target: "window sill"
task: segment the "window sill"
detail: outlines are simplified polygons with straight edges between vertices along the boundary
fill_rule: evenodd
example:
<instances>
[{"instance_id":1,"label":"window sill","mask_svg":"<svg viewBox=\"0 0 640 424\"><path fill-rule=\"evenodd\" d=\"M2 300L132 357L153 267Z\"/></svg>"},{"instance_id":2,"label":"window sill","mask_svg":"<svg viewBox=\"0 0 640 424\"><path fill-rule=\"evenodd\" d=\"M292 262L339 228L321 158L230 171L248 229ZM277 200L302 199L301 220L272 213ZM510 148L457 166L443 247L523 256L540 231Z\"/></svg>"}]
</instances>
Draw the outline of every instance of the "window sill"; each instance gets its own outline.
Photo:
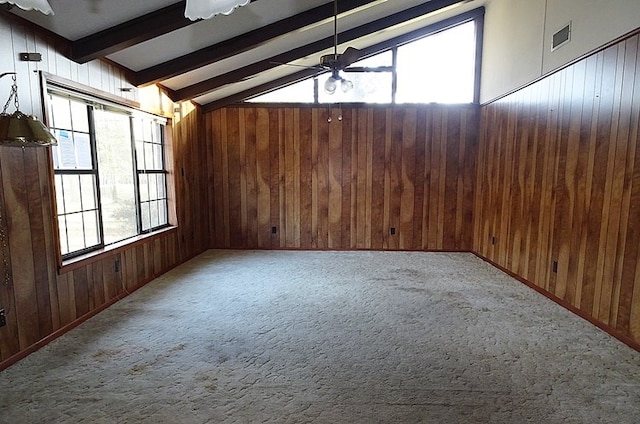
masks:
<instances>
[{"instance_id":1,"label":"window sill","mask_svg":"<svg viewBox=\"0 0 640 424\"><path fill-rule=\"evenodd\" d=\"M58 269L58 274L63 274L93 263L116 255L127 249L131 248L135 246L149 241L160 236L177 231L177 226L170 226L150 233L141 235L107 246L102 249L98 250L63 261Z\"/></svg>"}]
</instances>

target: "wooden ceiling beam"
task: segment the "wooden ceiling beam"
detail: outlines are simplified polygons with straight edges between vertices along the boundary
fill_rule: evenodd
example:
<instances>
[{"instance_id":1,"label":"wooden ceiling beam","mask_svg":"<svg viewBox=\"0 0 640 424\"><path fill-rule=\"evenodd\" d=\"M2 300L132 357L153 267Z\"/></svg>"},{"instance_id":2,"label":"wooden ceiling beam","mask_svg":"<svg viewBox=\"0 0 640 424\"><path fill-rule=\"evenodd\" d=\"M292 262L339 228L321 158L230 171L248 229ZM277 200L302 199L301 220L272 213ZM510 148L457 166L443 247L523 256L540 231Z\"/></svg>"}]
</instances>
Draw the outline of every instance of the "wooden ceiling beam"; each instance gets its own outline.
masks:
<instances>
[{"instance_id":1,"label":"wooden ceiling beam","mask_svg":"<svg viewBox=\"0 0 640 424\"><path fill-rule=\"evenodd\" d=\"M135 82L138 86L151 84L185 73L258 47L273 39L287 34L332 17L334 13L333 2L328 2L322 5L257 29L163 63L138 71ZM339 13L350 11L380 0L342 0L338 5Z\"/></svg>"},{"instance_id":2,"label":"wooden ceiling beam","mask_svg":"<svg viewBox=\"0 0 640 424\"><path fill-rule=\"evenodd\" d=\"M184 17L185 0L179 2L96 33L77 40L73 42L72 53L73 60L79 63L85 63L92 60L103 57L123 49L195 23Z\"/></svg>"},{"instance_id":3,"label":"wooden ceiling beam","mask_svg":"<svg viewBox=\"0 0 640 424\"><path fill-rule=\"evenodd\" d=\"M278 66L282 63L287 63L332 47L335 38L331 36L261 61L234 70L174 91L176 96L173 100L178 101L189 100L212 91L223 86L243 79ZM438 11L438 10L458 4L465 3L470 0L432 0L427 2L363 25L340 33L339 38L341 43L345 43L367 35L402 23L414 18Z\"/></svg>"},{"instance_id":4,"label":"wooden ceiling beam","mask_svg":"<svg viewBox=\"0 0 640 424\"><path fill-rule=\"evenodd\" d=\"M94 59L101 58L118 51L190 25L200 21L192 21L184 16L186 0L183 0L158 10L77 40L73 42L72 51L72 59L79 63L85 63Z\"/></svg>"}]
</instances>

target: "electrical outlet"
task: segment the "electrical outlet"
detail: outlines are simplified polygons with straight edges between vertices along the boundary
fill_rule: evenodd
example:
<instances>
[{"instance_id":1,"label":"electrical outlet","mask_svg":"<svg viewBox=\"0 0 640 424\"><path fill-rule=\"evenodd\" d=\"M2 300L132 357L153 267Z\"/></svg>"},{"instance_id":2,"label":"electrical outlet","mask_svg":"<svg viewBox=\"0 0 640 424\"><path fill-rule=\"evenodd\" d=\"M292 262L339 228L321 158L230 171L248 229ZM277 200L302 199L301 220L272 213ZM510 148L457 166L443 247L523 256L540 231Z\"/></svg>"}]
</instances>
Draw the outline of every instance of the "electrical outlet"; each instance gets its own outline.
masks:
<instances>
[{"instance_id":1,"label":"electrical outlet","mask_svg":"<svg viewBox=\"0 0 640 424\"><path fill-rule=\"evenodd\" d=\"M6 324L6 316L5 311L4 309L0 309L0 327L5 326Z\"/></svg>"},{"instance_id":2,"label":"electrical outlet","mask_svg":"<svg viewBox=\"0 0 640 424\"><path fill-rule=\"evenodd\" d=\"M277 227L273 226L271 228L271 234L276 234L277 232Z\"/></svg>"},{"instance_id":3,"label":"electrical outlet","mask_svg":"<svg viewBox=\"0 0 640 424\"><path fill-rule=\"evenodd\" d=\"M555 273L559 272L558 271L558 263L557 261L553 261L552 266L552 271Z\"/></svg>"},{"instance_id":4,"label":"electrical outlet","mask_svg":"<svg viewBox=\"0 0 640 424\"><path fill-rule=\"evenodd\" d=\"M390 233L391 235L395 235L396 233L396 228L392 227L390 229Z\"/></svg>"}]
</instances>

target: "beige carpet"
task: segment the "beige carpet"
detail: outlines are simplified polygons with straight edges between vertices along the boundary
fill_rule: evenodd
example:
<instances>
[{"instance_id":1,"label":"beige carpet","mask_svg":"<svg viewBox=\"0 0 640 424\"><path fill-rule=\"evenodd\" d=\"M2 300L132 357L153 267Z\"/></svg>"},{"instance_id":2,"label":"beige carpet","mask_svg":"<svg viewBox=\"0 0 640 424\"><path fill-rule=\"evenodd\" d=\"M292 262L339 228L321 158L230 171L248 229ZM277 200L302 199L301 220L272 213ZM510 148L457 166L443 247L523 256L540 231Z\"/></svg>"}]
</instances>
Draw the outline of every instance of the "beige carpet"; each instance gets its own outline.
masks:
<instances>
[{"instance_id":1,"label":"beige carpet","mask_svg":"<svg viewBox=\"0 0 640 424\"><path fill-rule=\"evenodd\" d=\"M5 423L554 423L640 423L640 354L470 254L369 252L209 251L158 279L21 362L0 373L0 422Z\"/></svg>"}]
</instances>

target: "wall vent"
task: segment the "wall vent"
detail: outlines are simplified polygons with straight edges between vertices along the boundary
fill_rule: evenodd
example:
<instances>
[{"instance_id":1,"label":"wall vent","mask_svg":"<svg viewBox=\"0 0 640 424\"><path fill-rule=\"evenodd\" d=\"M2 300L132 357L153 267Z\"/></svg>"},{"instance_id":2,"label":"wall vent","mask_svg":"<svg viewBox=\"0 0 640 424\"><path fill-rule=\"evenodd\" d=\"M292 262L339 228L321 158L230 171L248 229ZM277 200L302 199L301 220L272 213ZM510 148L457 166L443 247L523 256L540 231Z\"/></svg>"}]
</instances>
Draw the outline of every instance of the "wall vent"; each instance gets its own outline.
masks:
<instances>
[{"instance_id":1,"label":"wall vent","mask_svg":"<svg viewBox=\"0 0 640 424\"><path fill-rule=\"evenodd\" d=\"M558 48L567 43L570 42L571 36L571 22L570 22L553 34L552 39L552 45L551 52Z\"/></svg>"}]
</instances>

